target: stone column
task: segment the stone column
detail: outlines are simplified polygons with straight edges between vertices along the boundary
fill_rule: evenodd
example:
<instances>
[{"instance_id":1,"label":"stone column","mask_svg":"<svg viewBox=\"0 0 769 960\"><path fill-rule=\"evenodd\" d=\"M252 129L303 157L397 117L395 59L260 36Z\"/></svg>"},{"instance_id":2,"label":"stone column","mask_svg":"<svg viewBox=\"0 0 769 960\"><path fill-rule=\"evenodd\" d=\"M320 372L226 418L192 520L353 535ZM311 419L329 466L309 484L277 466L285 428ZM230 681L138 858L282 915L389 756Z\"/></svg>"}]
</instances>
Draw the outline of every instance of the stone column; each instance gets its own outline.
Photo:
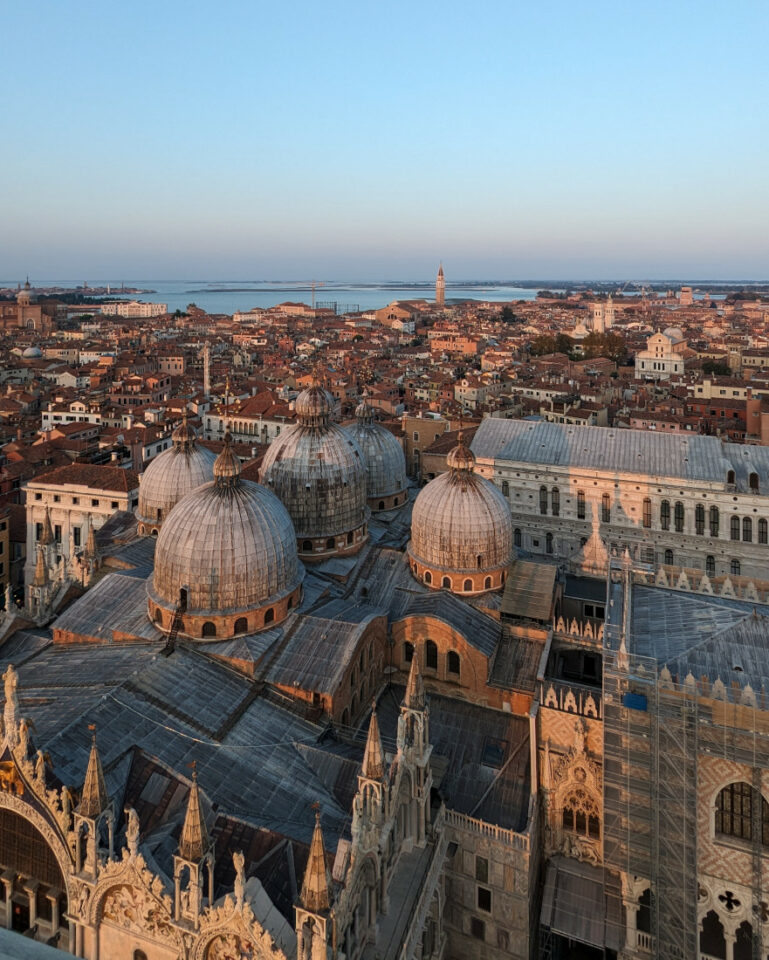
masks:
<instances>
[{"instance_id":1,"label":"stone column","mask_svg":"<svg viewBox=\"0 0 769 960\"><path fill-rule=\"evenodd\" d=\"M31 928L35 926L37 918L36 911L36 896L39 885L39 881L32 879L24 881L23 888L28 897L29 911L29 927Z\"/></svg>"},{"instance_id":2,"label":"stone column","mask_svg":"<svg viewBox=\"0 0 769 960\"><path fill-rule=\"evenodd\" d=\"M60 923L59 910L59 897L60 891L56 888L51 888L46 895L46 899L50 902L51 908L51 935L54 936L58 931Z\"/></svg>"},{"instance_id":3,"label":"stone column","mask_svg":"<svg viewBox=\"0 0 769 960\"><path fill-rule=\"evenodd\" d=\"M624 898L623 901L625 907L626 921L626 948L635 952L637 948L637 903L629 898Z\"/></svg>"},{"instance_id":4,"label":"stone column","mask_svg":"<svg viewBox=\"0 0 769 960\"><path fill-rule=\"evenodd\" d=\"M15 875L13 871L9 870L5 870L0 877L4 887L5 893L6 914L5 919L5 928L10 929L12 925L12 904L13 884Z\"/></svg>"}]
</instances>

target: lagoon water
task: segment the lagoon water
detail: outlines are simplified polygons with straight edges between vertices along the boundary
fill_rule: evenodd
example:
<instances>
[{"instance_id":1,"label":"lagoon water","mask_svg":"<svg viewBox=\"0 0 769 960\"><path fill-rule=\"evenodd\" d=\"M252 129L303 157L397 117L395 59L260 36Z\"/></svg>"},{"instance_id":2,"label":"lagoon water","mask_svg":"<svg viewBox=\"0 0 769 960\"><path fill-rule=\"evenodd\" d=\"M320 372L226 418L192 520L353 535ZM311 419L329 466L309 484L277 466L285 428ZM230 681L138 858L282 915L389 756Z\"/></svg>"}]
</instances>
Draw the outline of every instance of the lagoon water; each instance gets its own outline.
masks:
<instances>
[{"instance_id":1,"label":"lagoon water","mask_svg":"<svg viewBox=\"0 0 769 960\"><path fill-rule=\"evenodd\" d=\"M125 298L166 303L170 311L184 308L191 303L212 314L228 314L257 307L268 307L286 301L311 303L312 293L309 284L289 283L270 281L153 281L125 279L125 286L152 290L156 293L138 295L124 294ZM327 281L322 285L316 285L315 296L316 306L331 302L337 304L337 311L378 309L397 299L434 299L435 287L427 283L356 283ZM470 281L465 285L447 285L446 301L472 299L481 301L504 302L515 300L535 300L537 290L509 286L488 286ZM83 282L44 280L33 278L35 287L77 287ZM88 279L89 287L111 285L113 295L120 296L120 281Z\"/></svg>"}]
</instances>

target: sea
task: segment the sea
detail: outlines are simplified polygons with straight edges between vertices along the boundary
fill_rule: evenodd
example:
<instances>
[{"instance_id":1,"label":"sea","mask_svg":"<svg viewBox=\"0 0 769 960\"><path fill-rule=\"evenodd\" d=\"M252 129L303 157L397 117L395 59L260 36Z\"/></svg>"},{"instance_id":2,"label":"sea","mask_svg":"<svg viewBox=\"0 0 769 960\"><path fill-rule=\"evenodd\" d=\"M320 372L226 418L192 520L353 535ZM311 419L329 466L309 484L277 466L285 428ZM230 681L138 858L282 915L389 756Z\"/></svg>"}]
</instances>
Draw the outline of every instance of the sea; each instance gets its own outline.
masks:
<instances>
[{"instance_id":1,"label":"sea","mask_svg":"<svg viewBox=\"0 0 769 960\"><path fill-rule=\"evenodd\" d=\"M312 303L313 292L310 284L276 281L190 281L102 280L95 278L87 281L89 287L106 287L109 283L112 294L122 298L167 303L169 311L182 310L192 303L211 314L230 314L258 307L265 308L286 301ZM315 306L329 305L338 313L382 308L394 300L419 299L434 300L435 284L398 281L376 283L325 281L315 283ZM493 282L468 282L464 284L446 284L446 301L470 299L489 302L530 301L536 299L537 289L498 285ZM37 289L57 287L69 289L82 286L83 281L46 280L33 278L33 287ZM138 294L121 293L121 284L153 292Z\"/></svg>"}]
</instances>

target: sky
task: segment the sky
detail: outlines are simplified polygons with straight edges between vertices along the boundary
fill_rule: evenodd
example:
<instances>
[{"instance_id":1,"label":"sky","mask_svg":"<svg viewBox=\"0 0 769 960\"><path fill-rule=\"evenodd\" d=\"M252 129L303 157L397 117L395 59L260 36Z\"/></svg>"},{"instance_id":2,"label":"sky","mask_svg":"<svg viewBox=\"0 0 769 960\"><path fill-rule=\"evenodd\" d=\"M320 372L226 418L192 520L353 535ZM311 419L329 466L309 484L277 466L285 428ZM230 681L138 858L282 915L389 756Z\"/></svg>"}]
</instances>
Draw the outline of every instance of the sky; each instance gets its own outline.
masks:
<instances>
[{"instance_id":1,"label":"sky","mask_svg":"<svg viewBox=\"0 0 769 960\"><path fill-rule=\"evenodd\" d=\"M390 0L386 3L289 0L161 0L106 3L102 0L8 0L0 5L0 34L4 35L0 109L5 125L0 167L0 279L117 280L335 279L368 280L432 278L441 259L449 279L769 279L769 71L765 62L769 4L758 2L495 0Z\"/></svg>"}]
</instances>

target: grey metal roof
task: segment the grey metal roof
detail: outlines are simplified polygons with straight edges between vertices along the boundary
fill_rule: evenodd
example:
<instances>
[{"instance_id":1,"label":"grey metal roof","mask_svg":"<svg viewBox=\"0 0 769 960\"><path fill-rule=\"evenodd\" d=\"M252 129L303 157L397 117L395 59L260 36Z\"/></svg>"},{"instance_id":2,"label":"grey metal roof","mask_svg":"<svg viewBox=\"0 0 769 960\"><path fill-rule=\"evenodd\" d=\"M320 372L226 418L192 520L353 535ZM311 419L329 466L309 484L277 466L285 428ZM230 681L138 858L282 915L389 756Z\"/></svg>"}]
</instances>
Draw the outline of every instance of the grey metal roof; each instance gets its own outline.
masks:
<instances>
[{"instance_id":1,"label":"grey metal roof","mask_svg":"<svg viewBox=\"0 0 769 960\"><path fill-rule=\"evenodd\" d=\"M438 789L450 808L514 830L524 830L527 821L530 793L529 774L529 718L486 709L462 701L430 694L428 698L430 713L430 736L433 747L433 756L448 761ZM389 751L396 735L397 721L404 692L401 686L388 687L380 699L377 709L385 750Z\"/></svg>"},{"instance_id":2,"label":"grey metal roof","mask_svg":"<svg viewBox=\"0 0 769 960\"><path fill-rule=\"evenodd\" d=\"M769 482L769 448L726 443L715 437L697 435L661 434L650 431L556 424L543 421L505 420L486 417L479 427L470 447L478 458L623 473L634 473L646 477L680 479L726 484L728 470L734 469L737 491L749 492L749 473L755 469L762 484Z\"/></svg>"},{"instance_id":3,"label":"grey metal roof","mask_svg":"<svg viewBox=\"0 0 769 960\"><path fill-rule=\"evenodd\" d=\"M115 631L159 644L164 637L149 621L147 613L147 580L126 574L110 573L98 582L59 616L54 625L56 629L107 642L112 642Z\"/></svg>"},{"instance_id":4,"label":"grey metal roof","mask_svg":"<svg viewBox=\"0 0 769 960\"><path fill-rule=\"evenodd\" d=\"M413 597L401 618L412 616L426 616L441 620L465 638L469 644L488 657L492 656L500 635L500 625L498 621L459 599L447 591L432 592Z\"/></svg>"},{"instance_id":5,"label":"grey metal roof","mask_svg":"<svg viewBox=\"0 0 769 960\"><path fill-rule=\"evenodd\" d=\"M338 619L311 615L302 617L275 661L270 666L265 678L270 683L291 687L295 685L321 693L331 693L336 690L356 649L360 638L372 621L381 614L369 608L360 619L354 614L354 620L342 620L343 607L338 609Z\"/></svg>"}]
</instances>

